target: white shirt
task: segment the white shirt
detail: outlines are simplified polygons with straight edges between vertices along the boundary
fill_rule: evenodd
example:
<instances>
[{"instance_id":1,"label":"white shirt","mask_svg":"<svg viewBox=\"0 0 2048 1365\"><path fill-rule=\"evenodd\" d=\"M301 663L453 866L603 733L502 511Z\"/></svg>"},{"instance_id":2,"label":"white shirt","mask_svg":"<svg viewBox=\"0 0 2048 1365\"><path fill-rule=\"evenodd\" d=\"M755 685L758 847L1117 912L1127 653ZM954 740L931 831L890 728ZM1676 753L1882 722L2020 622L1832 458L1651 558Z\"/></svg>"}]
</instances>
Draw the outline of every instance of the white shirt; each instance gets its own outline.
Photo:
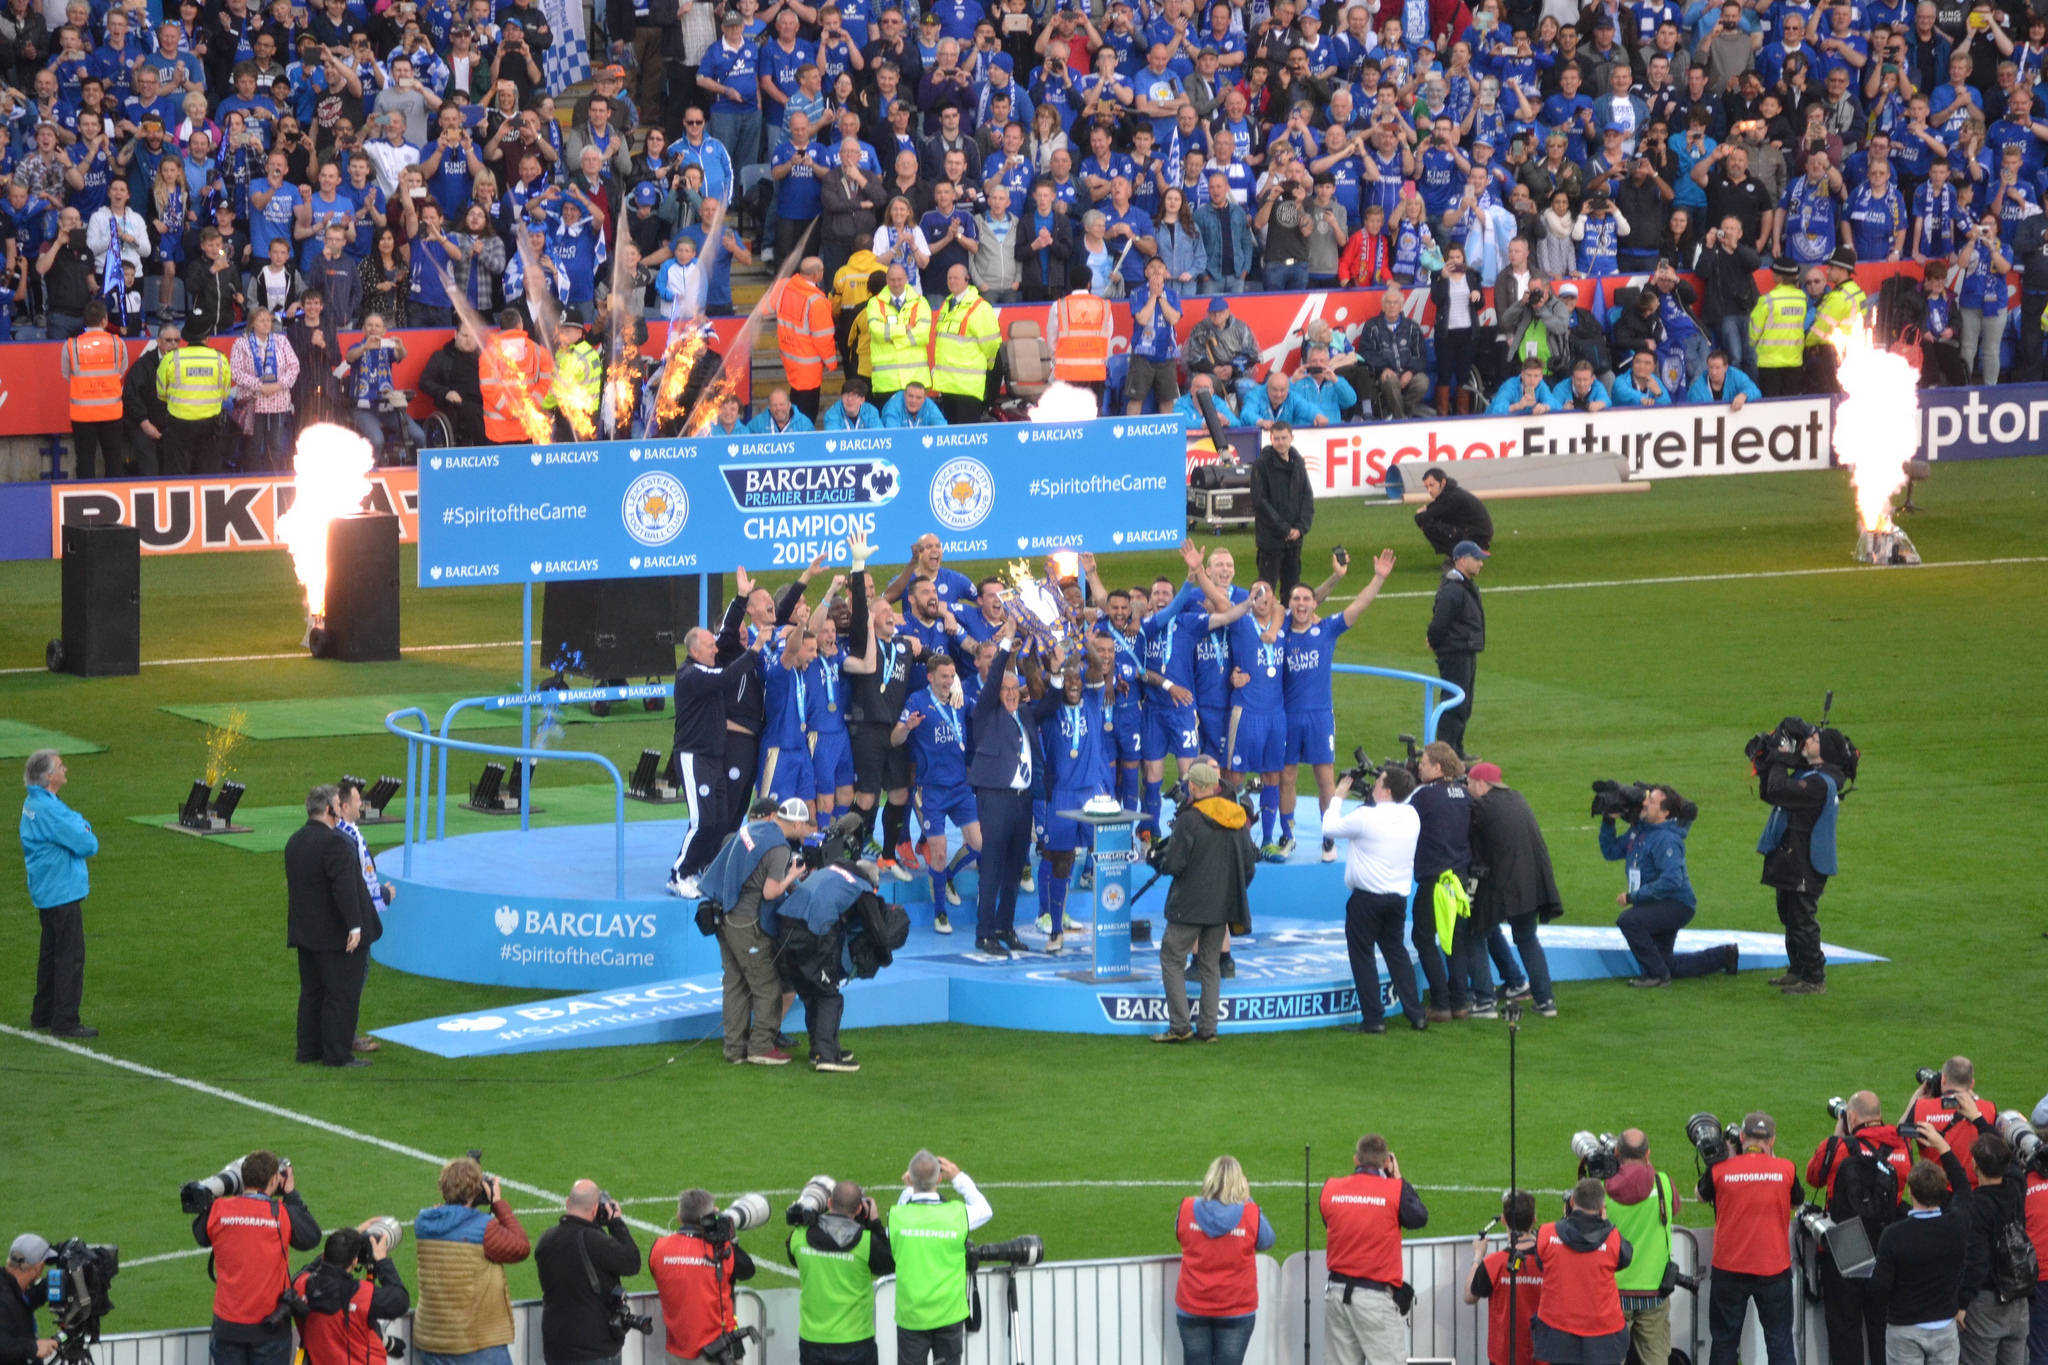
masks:
<instances>
[{"instance_id":1,"label":"white shirt","mask_svg":"<svg viewBox=\"0 0 2048 1365\"><path fill-rule=\"evenodd\" d=\"M421 155L420 149L409 142L393 144L385 137L366 144L362 147L373 167L376 183L388 198L397 192L399 177L403 169L420 163ZM463 164L459 149L451 154L459 164Z\"/></svg>"},{"instance_id":2,"label":"white shirt","mask_svg":"<svg viewBox=\"0 0 2048 1365\"><path fill-rule=\"evenodd\" d=\"M953 1187L965 1202L970 1232L984 1225L993 1217L993 1210L985 1196L981 1194L971 1177L962 1170L952 1180ZM899 1194L898 1203L919 1202L937 1203L942 1201L938 1193L919 1194L907 1186Z\"/></svg>"},{"instance_id":3,"label":"white shirt","mask_svg":"<svg viewBox=\"0 0 2048 1365\"><path fill-rule=\"evenodd\" d=\"M121 243L120 254L124 263L127 283L131 289L136 286L143 258L151 253L147 224L131 204L119 217L118 228L128 236ZM92 215L87 228L87 247L94 257L96 266L101 264L114 239L116 220L111 206L103 206Z\"/></svg>"},{"instance_id":4,"label":"white shirt","mask_svg":"<svg viewBox=\"0 0 2048 1365\"><path fill-rule=\"evenodd\" d=\"M1322 828L1324 836L1345 841L1345 883L1348 889L1377 894L1407 895L1413 888L1413 863L1420 825L1418 813L1406 803L1361 805L1347 813L1338 813L1342 802L1334 798L1322 811Z\"/></svg>"}]
</instances>

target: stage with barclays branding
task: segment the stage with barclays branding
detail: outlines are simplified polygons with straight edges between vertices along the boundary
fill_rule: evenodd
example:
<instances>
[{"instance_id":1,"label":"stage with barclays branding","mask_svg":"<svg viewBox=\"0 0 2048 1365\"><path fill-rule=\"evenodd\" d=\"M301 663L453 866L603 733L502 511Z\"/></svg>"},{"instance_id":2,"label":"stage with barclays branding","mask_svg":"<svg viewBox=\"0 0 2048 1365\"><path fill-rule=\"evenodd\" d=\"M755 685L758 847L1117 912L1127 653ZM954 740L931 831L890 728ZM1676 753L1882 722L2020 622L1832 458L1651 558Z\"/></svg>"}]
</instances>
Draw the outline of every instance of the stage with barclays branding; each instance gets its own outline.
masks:
<instances>
[{"instance_id":1,"label":"stage with barclays branding","mask_svg":"<svg viewBox=\"0 0 2048 1365\"><path fill-rule=\"evenodd\" d=\"M559 998L377 1029L384 1040L451 1057L690 1040L720 1032L721 978L717 944L694 926L696 903L667 895L664 879L685 827L680 819L625 826L626 894L613 896L615 829L608 825L489 832L415 844L408 875L400 848L379 855L380 872L399 886L398 905L373 953L383 965L430 977L559 993ZM928 878L883 884L912 917L910 939L878 977L847 983L845 1029L949 1023L1038 1031L1136 1036L1162 1030L1166 1020L1157 949L1168 882L1162 881L1136 899L1130 914L1151 929L1133 933L1130 980L1083 982L1093 957L1087 931L1069 931L1060 954L1045 954L1035 896L1019 894L1017 929L1032 951L999 961L973 951L975 874L960 879L964 905L949 909L955 933L934 933ZM1315 810L1303 802L1296 854L1285 864L1261 865L1250 890L1254 932L1233 942L1236 977L1223 982L1222 1029L1225 1033L1327 1027L1358 1019L1358 996L1344 939L1342 863L1321 863ZM1603 900L1540 930L1564 1011L1578 1008L1572 982L1616 983L1637 970ZM1744 971L1783 971L1787 961L1776 935L1706 929L1680 932L1679 951L1736 941ZM1085 921L1095 918L1090 894L1070 893L1069 913ZM1831 966L1880 960L1829 944ZM802 1031L800 1005L784 1029ZM1150 876L1142 864L1132 870L1137 888ZM1371 987L1392 999L1382 976Z\"/></svg>"}]
</instances>

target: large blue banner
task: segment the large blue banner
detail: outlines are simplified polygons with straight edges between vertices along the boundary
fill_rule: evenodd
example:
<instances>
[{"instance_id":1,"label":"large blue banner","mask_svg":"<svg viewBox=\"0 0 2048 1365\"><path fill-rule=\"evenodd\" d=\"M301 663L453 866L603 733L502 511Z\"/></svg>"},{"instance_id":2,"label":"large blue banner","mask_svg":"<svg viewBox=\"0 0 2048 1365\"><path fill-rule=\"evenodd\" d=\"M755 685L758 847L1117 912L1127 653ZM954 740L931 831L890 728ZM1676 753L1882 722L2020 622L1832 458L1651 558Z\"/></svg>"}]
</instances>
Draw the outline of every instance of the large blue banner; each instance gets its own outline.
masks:
<instances>
[{"instance_id":1,"label":"large blue banner","mask_svg":"<svg viewBox=\"0 0 2048 1365\"><path fill-rule=\"evenodd\" d=\"M419 470L419 577L422 587L723 571L738 563L763 570L803 567L819 554L844 563L846 536L858 527L885 562L901 562L915 537L936 532L949 556L984 558L1064 548L1107 550L1178 543L1185 534L1185 436L1179 419L1168 417L765 435L532 447L510 446L423 452Z\"/></svg>"},{"instance_id":2,"label":"large blue banner","mask_svg":"<svg viewBox=\"0 0 2048 1365\"><path fill-rule=\"evenodd\" d=\"M1923 452L1929 459L1956 460L2038 455L2048 446L2048 384L2036 383L1978 387L1922 390L1920 397L1923 427Z\"/></svg>"}]
</instances>

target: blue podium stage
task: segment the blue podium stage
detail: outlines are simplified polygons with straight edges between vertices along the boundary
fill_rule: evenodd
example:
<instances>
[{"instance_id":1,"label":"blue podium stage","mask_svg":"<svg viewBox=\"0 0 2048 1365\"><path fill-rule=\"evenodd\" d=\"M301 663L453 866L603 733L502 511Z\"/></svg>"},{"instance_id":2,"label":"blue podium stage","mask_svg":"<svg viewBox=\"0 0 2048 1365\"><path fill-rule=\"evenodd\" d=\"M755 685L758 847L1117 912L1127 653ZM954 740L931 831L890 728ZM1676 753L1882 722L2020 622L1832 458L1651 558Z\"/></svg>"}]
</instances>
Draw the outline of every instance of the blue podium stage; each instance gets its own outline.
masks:
<instances>
[{"instance_id":1,"label":"blue podium stage","mask_svg":"<svg viewBox=\"0 0 2048 1365\"><path fill-rule=\"evenodd\" d=\"M626 896L613 896L615 831L611 825L499 831L414 843L408 873L403 848L379 855L379 870L400 889L374 957L385 965L427 977L562 993L557 999L376 1029L379 1038L450 1057L695 1039L720 1031L720 969L716 943L694 927L695 903L668 896L663 882L684 828L677 820L625 826ZM1035 951L1002 962L973 952L974 878L969 872L950 936L933 932L928 879L883 884L912 915L911 938L878 978L847 984L846 1029L945 1022L1040 1031L1132 1035L1157 1031L1166 1022L1156 953L1168 883L1161 882L1132 908L1132 919L1151 921L1151 941L1133 946L1133 980L1100 984L1072 979L1091 964L1088 936L1071 932L1060 955L1043 953L1035 896L1019 895L1018 931ZM1234 1032L1330 1026L1357 1017L1357 995L1344 942L1342 862L1322 864L1316 812L1303 801L1293 860L1260 868L1250 890L1254 932L1233 945L1237 976L1224 982L1223 1028ZM1632 976L1636 968L1604 902L1584 911L1599 924L1574 923L1573 915L1540 931L1554 979L1565 982ZM1679 950L1737 941L1744 969L1779 970L1786 965L1781 939L1767 934L1692 929L1679 934ZM1833 965L1881 960L1828 944ZM1083 920L1093 918L1091 897L1075 892L1068 909ZM801 1032L800 1006L785 1030Z\"/></svg>"}]
</instances>

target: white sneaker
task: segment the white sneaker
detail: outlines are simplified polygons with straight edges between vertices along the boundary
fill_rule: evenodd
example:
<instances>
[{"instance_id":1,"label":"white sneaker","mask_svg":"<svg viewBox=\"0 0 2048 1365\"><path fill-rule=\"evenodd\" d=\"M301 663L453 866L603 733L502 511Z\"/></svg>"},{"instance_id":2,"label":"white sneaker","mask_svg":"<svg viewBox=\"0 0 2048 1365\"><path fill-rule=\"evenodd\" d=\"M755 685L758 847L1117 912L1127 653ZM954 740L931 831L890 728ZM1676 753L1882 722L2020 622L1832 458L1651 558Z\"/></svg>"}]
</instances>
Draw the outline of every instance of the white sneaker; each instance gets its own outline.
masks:
<instances>
[{"instance_id":1,"label":"white sneaker","mask_svg":"<svg viewBox=\"0 0 2048 1365\"><path fill-rule=\"evenodd\" d=\"M1034 875L1028 867L1023 872L1019 885L1019 892L1025 894L1035 894L1037 888Z\"/></svg>"},{"instance_id":2,"label":"white sneaker","mask_svg":"<svg viewBox=\"0 0 2048 1365\"><path fill-rule=\"evenodd\" d=\"M949 917L944 911L936 911L934 915L934 931L939 934L950 935L953 931Z\"/></svg>"},{"instance_id":3,"label":"white sneaker","mask_svg":"<svg viewBox=\"0 0 2048 1365\"><path fill-rule=\"evenodd\" d=\"M957 907L962 906L962 898L955 884L949 880L946 884L944 890L944 897L946 904Z\"/></svg>"},{"instance_id":4,"label":"white sneaker","mask_svg":"<svg viewBox=\"0 0 2048 1365\"><path fill-rule=\"evenodd\" d=\"M1056 954L1060 952L1063 946L1063 934L1052 934L1046 939L1045 950L1048 954Z\"/></svg>"},{"instance_id":5,"label":"white sneaker","mask_svg":"<svg viewBox=\"0 0 2048 1365\"><path fill-rule=\"evenodd\" d=\"M1323 841L1319 860L1324 863L1329 863L1336 860L1336 853L1334 842L1327 839Z\"/></svg>"},{"instance_id":6,"label":"white sneaker","mask_svg":"<svg viewBox=\"0 0 2048 1365\"><path fill-rule=\"evenodd\" d=\"M666 886L670 894L680 898L691 899L701 899L701 891L698 878L693 876L679 879L671 879Z\"/></svg>"}]
</instances>

